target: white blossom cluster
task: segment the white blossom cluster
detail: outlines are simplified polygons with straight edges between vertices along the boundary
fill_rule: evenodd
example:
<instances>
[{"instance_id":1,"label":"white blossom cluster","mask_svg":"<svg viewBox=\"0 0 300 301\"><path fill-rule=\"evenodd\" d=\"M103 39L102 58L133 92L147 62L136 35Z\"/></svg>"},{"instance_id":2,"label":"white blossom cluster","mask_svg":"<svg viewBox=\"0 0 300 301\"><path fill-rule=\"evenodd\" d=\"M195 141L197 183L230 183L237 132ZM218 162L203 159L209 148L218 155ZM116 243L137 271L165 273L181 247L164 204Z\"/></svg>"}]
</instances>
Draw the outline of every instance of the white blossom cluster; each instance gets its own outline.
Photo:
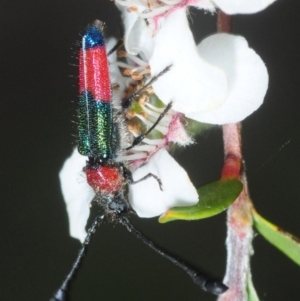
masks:
<instances>
[{"instance_id":1,"label":"white blossom cluster","mask_svg":"<svg viewBox=\"0 0 300 301\"><path fill-rule=\"evenodd\" d=\"M163 186L162 192L154 178L129 187L129 202L140 217L151 217L160 215L172 207L192 205L198 202L197 192L184 169L166 151L171 136L173 142L184 145L191 142L178 122L173 121L181 114L196 121L219 125L240 122L262 105L268 86L268 72L263 62L257 53L249 47L245 38L236 35L221 33L211 35L196 45L188 23L188 5L213 12L218 8L228 14L253 13L264 9L276 0L114 0L121 12L125 30L124 44L133 68L142 74L151 71L151 76L157 75L169 65L171 69L152 84L154 92L166 106L172 101L172 109L161 127L165 126L164 140L153 142L146 140L142 148L133 148L134 157L123 159L132 160L146 156L141 154L151 154L147 163L134 171L133 177L136 180L151 172L161 179ZM85 236L85 227L89 212L89 206L94 194L87 184L82 171L86 159L74 151L71 157L66 161L60 174L61 184L69 215L71 236L83 240ZM111 64L112 81L124 87L128 84L128 80L119 73L117 65Z\"/></svg>"}]
</instances>

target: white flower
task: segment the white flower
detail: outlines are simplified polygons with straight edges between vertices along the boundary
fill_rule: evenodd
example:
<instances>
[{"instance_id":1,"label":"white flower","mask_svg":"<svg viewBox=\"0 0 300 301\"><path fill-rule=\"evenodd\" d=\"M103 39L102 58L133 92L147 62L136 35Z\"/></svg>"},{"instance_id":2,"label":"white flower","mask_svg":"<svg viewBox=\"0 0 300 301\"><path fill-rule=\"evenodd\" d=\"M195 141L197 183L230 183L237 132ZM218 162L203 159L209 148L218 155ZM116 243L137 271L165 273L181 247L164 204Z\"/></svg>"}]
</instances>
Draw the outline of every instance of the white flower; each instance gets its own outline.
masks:
<instances>
[{"instance_id":1,"label":"white flower","mask_svg":"<svg viewBox=\"0 0 300 301\"><path fill-rule=\"evenodd\" d=\"M166 113L162 103L153 94L149 86L145 91L139 94L138 102L135 106L138 110L127 110L127 124L122 118L123 114L117 114L116 121L120 126L121 139L120 144L122 150L117 152L116 165L120 162L126 162L125 164L132 171L134 180L138 180L150 172L161 180L163 187L163 191L161 191L157 180L150 178L130 186L130 192L129 201L139 216L152 217L162 214L170 208L177 206L192 205L198 202L198 194L183 168L169 155L166 149L172 142L184 146L194 142L186 132L181 122L182 114L170 109ZM72 154L65 162L59 175L63 194L68 212L71 236L83 242L86 235L85 227L89 216L91 202L95 196L95 192L88 184L84 170L87 158L79 154L76 148ZM113 103L115 110L122 110L121 103L124 91L132 84L137 85L142 85L144 81L144 75L148 78L149 72L143 72L147 64L137 57L129 55L127 64L117 62L116 52L109 56L110 66L110 78L113 89ZM155 129L141 143L126 151L128 146L129 131L136 137L155 124ZM132 71L131 77L124 77L119 69L120 65ZM115 45L115 41L111 39L107 41L107 49L110 50ZM156 124L159 117L164 111L164 117ZM141 81L135 79L135 72ZM140 69L137 65L141 65Z\"/></svg>"},{"instance_id":2,"label":"white flower","mask_svg":"<svg viewBox=\"0 0 300 301\"><path fill-rule=\"evenodd\" d=\"M199 53L208 62L217 66L226 72L228 83L228 93L224 102L222 105L212 110L197 114L188 114L187 116L191 118L202 122L223 124L239 122L248 116L254 111L259 108L262 103L268 87L268 72L262 60L248 45L244 37L231 35L223 33L211 36L202 41L198 46Z\"/></svg>"},{"instance_id":3,"label":"white flower","mask_svg":"<svg viewBox=\"0 0 300 301\"><path fill-rule=\"evenodd\" d=\"M143 144L135 146L117 159L121 161L129 161L133 171L134 180L137 180L150 172L159 177L163 184L163 191L160 190L157 181L151 178L129 187L129 201L140 217L151 217L160 215L172 207L192 205L198 202L197 192L184 171L165 149L171 141L183 145L193 143L180 122L182 113L195 120L209 123L220 124L237 122L245 118L261 105L268 83L268 76L265 66L257 54L249 48L244 38L226 34L217 34L207 38L196 47L187 20L185 6L193 4L210 10L214 10L214 2L208 0L194 1L167 0L156 2L146 1L152 5L149 12L145 14L144 0L118 0L122 5L136 4L136 8L130 7L131 13L123 9L123 17L125 24L125 44L128 54L128 63L111 63L111 73L112 83L117 83L120 88L113 93L119 101L123 91L133 79L122 76L117 66L125 67L142 75L149 73L148 65L150 64L152 75L156 75L168 66L172 66L170 71L159 78L153 85L155 94L167 105L172 101L173 107L155 128L163 135L161 139L144 139ZM76 149L65 163L60 173L61 185L69 216L71 236L83 241L86 234L85 228L89 213L89 209L94 193L87 183L83 170L86 158L80 155ZM144 114L136 115L149 129L163 109L156 108L150 103L140 103ZM113 55L109 60L114 60ZM141 163L145 164L138 168Z\"/></svg>"},{"instance_id":4,"label":"white flower","mask_svg":"<svg viewBox=\"0 0 300 301\"><path fill-rule=\"evenodd\" d=\"M154 178L150 178L134 185L130 185L130 192L129 201L139 216L150 217L160 215L172 207L198 203L198 196L196 190L190 181L186 173L168 153L165 149L172 143L176 143L184 146L193 143L193 141L186 132L180 121L182 114L178 113L171 109L167 113L156 126L155 130L160 138L154 139L145 138L142 143L134 147L128 151L122 151L118 154L117 161L122 162L126 161L133 174L133 179L138 180L150 172L159 177L162 182L163 187L163 191L160 190L158 182ZM83 169L86 165L87 158L79 154L76 148L73 153L65 162L59 175L63 194L67 209L69 219L70 231L71 236L78 239L83 242L86 235L85 227L89 216L91 202L96 194L88 184ZM113 89L114 104L121 110L120 104L123 92L129 84L133 82L132 78L123 76L116 64L116 55L112 54L109 58L110 64L110 78L113 86L117 85L119 89ZM164 110L164 108L158 108L149 101L139 101L139 106L142 112L134 115L142 125L150 128ZM139 128L132 128L131 133L135 136L140 135ZM107 44L108 51L115 45L115 41L109 40ZM130 128L127 123L127 129L124 129L126 137L126 131ZM139 168L142 163L145 166ZM182 192L177 194L176 190ZM132 123L128 120L129 125Z\"/></svg>"},{"instance_id":5,"label":"white flower","mask_svg":"<svg viewBox=\"0 0 300 301\"><path fill-rule=\"evenodd\" d=\"M124 27L127 34L127 42L125 37L125 43L128 52L139 55L150 65L152 75L156 75L171 64L171 70L157 80L153 85L155 94L166 104L172 101L174 110L180 112L197 121L215 124L222 124L239 122L248 116L262 104L268 85L268 75L266 67L258 55L250 48L243 37L226 34L216 34L209 37L196 46L188 24L185 7L175 10L160 20L160 26L154 30L154 25L148 24L141 18L137 19L131 27ZM123 16L135 14L123 11ZM140 36L131 34L130 31L139 33Z\"/></svg>"},{"instance_id":6,"label":"white flower","mask_svg":"<svg viewBox=\"0 0 300 301\"><path fill-rule=\"evenodd\" d=\"M198 202L198 195L196 190L190 181L187 174L184 170L168 153L165 149L161 149L151 157L147 164L135 171L133 175L134 180L137 180L151 172L160 178L163 184L163 191L160 190L158 183L155 179L151 178L145 180L139 183L129 186L130 191L129 200L133 208L140 217L153 217L162 214L170 208L176 206L182 206L193 205ZM83 169L85 165L86 158L80 155L75 148L73 153L65 162L59 175L61 184L62 191L67 208L69 218L70 232L71 236L78 239L83 242L86 235L85 227L89 216L90 204L95 195L94 191L88 186Z\"/></svg>"}]
</instances>

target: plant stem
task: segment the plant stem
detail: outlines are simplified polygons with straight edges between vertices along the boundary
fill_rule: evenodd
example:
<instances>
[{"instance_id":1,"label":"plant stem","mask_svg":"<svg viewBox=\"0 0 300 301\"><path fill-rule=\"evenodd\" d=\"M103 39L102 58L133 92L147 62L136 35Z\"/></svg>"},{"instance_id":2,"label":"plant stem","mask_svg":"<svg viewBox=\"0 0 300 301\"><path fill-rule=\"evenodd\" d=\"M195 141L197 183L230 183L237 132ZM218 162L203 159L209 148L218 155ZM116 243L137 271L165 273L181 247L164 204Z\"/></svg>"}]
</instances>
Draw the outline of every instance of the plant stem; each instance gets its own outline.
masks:
<instances>
[{"instance_id":1,"label":"plant stem","mask_svg":"<svg viewBox=\"0 0 300 301\"><path fill-rule=\"evenodd\" d=\"M251 212L252 204L249 198L246 176L244 171L240 177L240 178L243 183L244 188L237 200L231 205L227 212L227 237L226 241L227 251L227 262L226 273L223 281L229 288L229 290L220 296L218 301L244 301L248 300L247 291L247 285L248 277L251 277L250 268L250 257L252 253L252 240L253 236L252 225L252 217ZM223 126L223 133L225 156L225 161L223 169L223 172L229 168L236 172L232 174L238 175L238 170L240 173L240 168L232 168L232 166L236 167L240 167L242 158L241 149L241 145L240 124L227 124Z\"/></svg>"},{"instance_id":2,"label":"plant stem","mask_svg":"<svg viewBox=\"0 0 300 301\"><path fill-rule=\"evenodd\" d=\"M232 17L231 16L226 14L220 10L218 10L217 23L217 30L221 32L225 32L230 33L232 32L233 23L232 21Z\"/></svg>"},{"instance_id":3,"label":"plant stem","mask_svg":"<svg viewBox=\"0 0 300 301\"><path fill-rule=\"evenodd\" d=\"M227 264L224 282L230 289L219 297L218 301L248 301L247 290L247 278L251 277L250 266L250 257L253 252L252 247L252 240L253 236L252 225L252 217L251 212L252 204L249 198L246 175L242 168L243 161L242 156L241 131L241 123L229 124L223 125L224 154L225 160L222 172L222 177L231 177L240 178L244 186L243 190L237 200L229 208L227 214L227 238L226 242L227 250ZM217 23L218 31L228 33L232 32L232 18L219 10L218 13Z\"/></svg>"}]
</instances>

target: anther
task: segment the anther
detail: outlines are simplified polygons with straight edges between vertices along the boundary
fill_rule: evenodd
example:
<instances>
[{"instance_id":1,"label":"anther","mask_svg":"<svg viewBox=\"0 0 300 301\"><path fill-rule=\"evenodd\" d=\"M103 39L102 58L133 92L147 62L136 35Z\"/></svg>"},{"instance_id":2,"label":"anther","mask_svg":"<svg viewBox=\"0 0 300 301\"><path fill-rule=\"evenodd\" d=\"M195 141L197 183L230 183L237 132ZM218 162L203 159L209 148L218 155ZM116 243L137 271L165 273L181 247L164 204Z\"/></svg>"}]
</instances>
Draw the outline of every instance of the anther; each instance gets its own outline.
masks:
<instances>
[{"instance_id":1,"label":"anther","mask_svg":"<svg viewBox=\"0 0 300 301\"><path fill-rule=\"evenodd\" d=\"M118 58L122 58L127 57L127 52L123 50L119 50L117 53Z\"/></svg>"},{"instance_id":2,"label":"anther","mask_svg":"<svg viewBox=\"0 0 300 301\"><path fill-rule=\"evenodd\" d=\"M144 77L138 72L133 72L131 75L131 77L135 80L140 80Z\"/></svg>"},{"instance_id":3,"label":"anther","mask_svg":"<svg viewBox=\"0 0 300 301\"><path fill-rule=\"evenodd\" d=\"M115 83L112 85L112 90L119 90L120 87L119 84Z\"/></svg>"},{"instance_id":4,"label":"anther","mask_svg":"<svg viewBox=\"0 0 300 301\"><path fill-rule=\"evenodd\" d=\"M138 104L141 106L146 105L144 104L149 102L149 97L146 95L141 95L138 99Z\"/></svg>"},{"instance_id":5,"label":"anther","mask_svg":"<svg viewBox=\"0 0 300 301\"><path fill-rule=\"evenodd\" d=\"M145 91L150 95L154 94L154 90L152 86L149 86Z\"/></svg>"},{"instance_id":6,"label":"anther","mask_svg":"<svg viewBox=\"0 0 300 301\"><path fill-rule=\"evenodd\" d=\"M128 13L133 12L137 12L138 11L138 7L136 6L130 6L129 8L128 6L127 12L130 12Z\"/></svg>"},{"instance_id":7,"label":"anther","mask_svg":"<svg viewBox=\"0 0 300 301\"><path fill-rule=\"evenodd\" d=\"M122 74L126 76L131 76L132 72L133 71L128 68L124 68L123 70L122 68Z\"/></svg>"},{"instance_id":8,"label":"anther","mask_svg":"<svg viewBox=\"0 0 300 301\"><path fill-rule=\"evenodd\" d=\"M147 1L147 6L150 11L152 10L153 6L153 5L150 0Z\"/></svg>"},{"instance_id":9,"label":"anther","mask_svg":"<svg viewBox=\"0 0 300 301\"><path fill-rule=\"evenodd\" d=\"M126 119L129 120L135 117L136 116L136 112L133 110L128 110L126 113Z\"/></svg>"}]
</instances>

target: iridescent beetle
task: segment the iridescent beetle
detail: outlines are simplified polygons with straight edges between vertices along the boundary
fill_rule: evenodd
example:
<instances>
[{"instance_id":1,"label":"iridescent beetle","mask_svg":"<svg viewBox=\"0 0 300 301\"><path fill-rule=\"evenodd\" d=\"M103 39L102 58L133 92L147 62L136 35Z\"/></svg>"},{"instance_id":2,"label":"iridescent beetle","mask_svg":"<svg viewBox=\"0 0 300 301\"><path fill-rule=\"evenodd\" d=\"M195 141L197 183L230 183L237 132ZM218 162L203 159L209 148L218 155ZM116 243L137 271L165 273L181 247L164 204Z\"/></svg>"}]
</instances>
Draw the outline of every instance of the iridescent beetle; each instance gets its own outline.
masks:
<instances>
[{"instance_id":1,"label":"iridescent beetle","mask_svg":"<svg viewBox=\"0 0 300 301\"><path fill-rule=\"evenodd\" d=\"M112 102L112 94L109 73L109 69L101 22L97 20L92 26L88 27L82 41L82 48L79 55L79 98L78 121L79 141L78 150L81 155L88 157L88 162L84 170L85 170L87 181L97 194L97 200L99 204L105 211L115 217L117 212L123 212L128 210L128 203L124 196L122 187L124 183L134 184L150 177L154 177L160 183L158 178L152 174L147 175L134 183L130 170L124 164L115 160L118 150L124 143L121 142L126 138L122 136L124 129L124 120L123 113L114 108ZM128 149L141 142L145 134L136 138ZM131 98L125 101L123 106L129 106ZM170 107L167 107L161 117L168 111Z\"/></svg>"},{"instance_id":2,"label":"iridescent beetle","mask_svg":"<svg viewBox=\"0 0 300 301\"><path fill-rule=\"evenodd\" d=\"M155 177L161 189L161 183L158 177L150 173L137 181L133 181L132 174L125 164L116 160L117 152L122 146L123 135L120 128L126 123L123 112L130 104L136 95L149 86L160 76L169 70L169 66L150 81L147 85L123 101L122 109L112 106L112 93L109 72L109 67L103 33L103 22L96 21L87 28L82 40L82 46L79 56L79 86L78 131L79 141L78 150L81 155L89 157L84 170L88 184L93 188L96 194L95 200L105 213L96 217L79 252L78 256L69 274L51 301L59 301L66 300L69 285L84 256L92 234L100 223L106 218L124 225L128 230L152 249L184 270L193 280L199 286L204 290L218 295L226 291L227 287L223 283L209 279L187 264L161 249L132 226L125 216L128 212L134 212L127 199L124 187L129 184L135 184L150 177ZM151 128L142 135L135 138L127 150L140 143L143 139L159 122L171 107L170 103Z\"/></svg>"}]
</instances>

